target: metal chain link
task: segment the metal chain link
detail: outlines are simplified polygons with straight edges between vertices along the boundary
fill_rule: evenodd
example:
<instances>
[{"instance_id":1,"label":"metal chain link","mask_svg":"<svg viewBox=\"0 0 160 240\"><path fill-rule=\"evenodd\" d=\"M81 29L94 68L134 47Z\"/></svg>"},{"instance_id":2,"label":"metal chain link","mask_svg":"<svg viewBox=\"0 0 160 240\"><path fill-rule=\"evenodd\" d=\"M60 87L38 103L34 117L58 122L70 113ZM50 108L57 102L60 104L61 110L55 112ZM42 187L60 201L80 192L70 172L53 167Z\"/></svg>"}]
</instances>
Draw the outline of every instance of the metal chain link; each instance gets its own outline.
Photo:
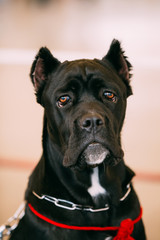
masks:
<instances>
[{"instance_id":1,"label":"metal chain link","mask_svg":"<svg viewBox=\"0 0 160 240\"><path fill-rule=\"evenodd\" d=\"M7 223L1 226L0 227L0 240L5 238L10 235L13 230L17 227L19 221L24 215L24 211L25 205L24 201L19 207L13 216L8 219Z\"/></svg>"},{"instance_id":2,"label":"metal chain link","mask_svg":"<svg viewBox=\"0 0 160 240\"><path fill-rule=\"evenodd\" d=\"M110 208L108 204L105 204L104 208L102 208L96 209L91 206L85 206L73 203L73 202L66 200L62 199L58 199L54 197L47 195L39 195L34 191L31 192L38 198L38 199L43 200L43 199L53 203L55 206L69 210L80 210L92 212L94 213L95 212L107 211ZM130 193L131 189L130 183L126 186L127 190L127 191L121 199L120 197L120 201L124 201Z\"/></svg>"}]
</instances>

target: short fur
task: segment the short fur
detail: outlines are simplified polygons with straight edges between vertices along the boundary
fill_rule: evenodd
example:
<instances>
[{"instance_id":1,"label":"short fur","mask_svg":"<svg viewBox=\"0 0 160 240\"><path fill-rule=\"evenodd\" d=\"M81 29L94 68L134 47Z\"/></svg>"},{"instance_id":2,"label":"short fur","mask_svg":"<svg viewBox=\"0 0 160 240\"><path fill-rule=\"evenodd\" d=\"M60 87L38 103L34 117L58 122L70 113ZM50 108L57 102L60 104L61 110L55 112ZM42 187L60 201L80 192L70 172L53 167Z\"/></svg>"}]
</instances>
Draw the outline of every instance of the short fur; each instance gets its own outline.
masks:
<instances>
[{"instance_id":1,"label":"short fur","mask_svg":"<svg viewBox=\"0 0 160 240\"><path fill-rule=\"evenodd\" d=\"M32 65L30 76L36 92L37 100L44 108L43 145L43 154L38 164L30 177L28 186L25 196L26 203L29 203L39 212L52 220L69 225L86 226L119 226L122 220L127 218L136 219L140 212L140 205L132 184L130 193L124 201L120 201L126 192L126 185L131 182L134 172L125 165L123 157L123 151L121 145L121 131L126 109L126 98L133 93L130 84L131 72L131 65L127 59L118 41L114 39L108 52L102 60L95 59L93 60L84 59L72 61L66 61L62 63L53 56L47 48L41 48L38 53ZM111 240L117 233L115 231L109 232L79 231L62 229L54 226L36 217L30 210L27 204L26 204L25 215L20 221L18 226L12 234L10 240L36 239L41 240L105 240L109 236ZM40 195L45 194L86 206L92 206L95 208L103 208L105 204L109 204L109 210L102 212L94 213L82 211L72 211L60 208L49 202L36 198L31 191L33 191ZM89 192L92 182L92 174L95 168L98 170L99 185L106 191L93 196ZM146 239L142 220L135 225L132 237L138 240L144 240ZM92 156L100 158L101 153L105 155L104 159L100 163L92 162Z\"/></svg>"}]
</instances>

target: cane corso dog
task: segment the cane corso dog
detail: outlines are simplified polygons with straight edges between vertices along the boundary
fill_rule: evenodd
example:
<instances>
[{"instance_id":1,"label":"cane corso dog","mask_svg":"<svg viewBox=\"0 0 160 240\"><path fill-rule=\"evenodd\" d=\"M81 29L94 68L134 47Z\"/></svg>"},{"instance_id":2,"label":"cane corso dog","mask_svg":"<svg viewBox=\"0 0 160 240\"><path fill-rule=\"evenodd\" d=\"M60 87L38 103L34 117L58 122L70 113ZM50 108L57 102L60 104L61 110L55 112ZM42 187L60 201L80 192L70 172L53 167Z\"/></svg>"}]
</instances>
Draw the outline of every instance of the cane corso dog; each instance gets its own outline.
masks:
<instances>
[{"instance_id":1,"label":"cane corso dog","mask_svg":"<svg viewBox=\"0 0 160 240\"><path fill-rule=\"evenodd\" d=\"M41 159L30 177L28 187L25 194L26 207L25 208L25 214L19 223L17 227L12 233L10 239L15 240L88 240L131 239L142 240L146 239L143 225L141 217L141 207L137 196L131 182L134 172L124 164L124 155L121 144L121 132L126 110L126 98L132 94L130 82L131 74L131 65L124 54L119 40L113 40L108 52L101 60L97 59L83 59L72 61L66 61L62 63L54 57L47 48L41 48L38 53L32 65L30 75L36 93L37 101L44 109L43 138L42 136L43 151Z\"/></svg>"}]
</instances>

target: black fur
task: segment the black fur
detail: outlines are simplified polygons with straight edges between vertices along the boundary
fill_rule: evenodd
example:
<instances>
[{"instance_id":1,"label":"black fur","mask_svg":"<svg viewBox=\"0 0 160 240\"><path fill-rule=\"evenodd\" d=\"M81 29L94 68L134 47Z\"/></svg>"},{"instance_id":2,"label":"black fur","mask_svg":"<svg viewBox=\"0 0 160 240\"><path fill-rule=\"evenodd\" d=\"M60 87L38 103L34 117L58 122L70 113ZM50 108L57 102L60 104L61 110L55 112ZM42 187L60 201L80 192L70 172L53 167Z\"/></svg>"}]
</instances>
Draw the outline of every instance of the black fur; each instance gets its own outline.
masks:
<instances>
[{"instance_id":1,"label":"black fur","mask_svg":"<svg viewBox=\"0 0 160 240\"><path fill-rule=\"evenodd\" d=\"M127 218L136 219L140 212L140 207L138 199L132 185L130 195L123 201L119 201L126 192L126 185L131 182L134 173L125 164L123 158L123 151L121 147L121 137L120 135L125 115L127 97L132 94L130 83L130 75L131 65L125 56L118 41L114 39L109 50L105 57L101 60L96 59L92 60L80 59L82 60L60 62L54 58L47 48L41 48L35 59L32 66L30 75L36 91L37 100L44 108L43 147L43 154L37 166L30 177L28 186L25 196L26 203L31 203L36 210L47 217L55 221L69 225L86 226L119 226L122 220ZM26 205L25 215L11 236L11 240L35 239L42 240L92 240L104 240L108 237L113 237L118 233L114 232L108 232L80 231L61 229L43 221L36 217ZM40 195L45 194L52 196L56 198L65 199L86 206L92 206L95 208L102 208L108 203L110 207L108 211L94 213L76 210L71 211L57 207L53 204L44 200L40 200L33 195L32 190ZM88 190L91 185L91 176L96 167L98 171L99 181L106 193L97 195L93 197ZM142 220L135 224L132 236L137 240L146 240ZM103 160L98 165L97 160L93 163L90 155L95 156L99 159L99 153L104 153L107 152ZM62 102L66 99L66 103Z\"/></svg>"}]
</instances>

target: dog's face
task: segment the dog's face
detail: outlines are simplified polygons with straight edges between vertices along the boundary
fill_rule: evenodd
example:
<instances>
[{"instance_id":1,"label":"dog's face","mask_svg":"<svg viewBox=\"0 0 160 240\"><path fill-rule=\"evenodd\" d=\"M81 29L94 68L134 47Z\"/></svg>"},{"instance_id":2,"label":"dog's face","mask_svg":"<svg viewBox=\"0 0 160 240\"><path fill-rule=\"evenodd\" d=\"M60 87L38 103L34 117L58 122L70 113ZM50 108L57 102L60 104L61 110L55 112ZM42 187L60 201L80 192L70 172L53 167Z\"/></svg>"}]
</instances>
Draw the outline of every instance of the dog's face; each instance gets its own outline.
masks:
<instances>
[{"instance_id":1,"label":"dog's face","mask_svg":"<svg viewBox=\"0 0 160 240\"><path fill-rule=\"evenodd\" d=\"M123 157L123 152L121 148L120 134L125 114L126 104L126 99L131 93L131 88L129 84L129 76L130 64L123 55L119 42L114 40L107 55L101 60L85 60L85 59L61 63L51 55L47 48L42 48L39 52L32 66L31 75L36 91L38 102L44 106L48 125L47 127L50 138L54 144L58 145L63 156L63 165L66 167L72 167L82 169L89 166L94 167L105 161L106 164L116 165Z\"/></svg>"}]
</instances>

